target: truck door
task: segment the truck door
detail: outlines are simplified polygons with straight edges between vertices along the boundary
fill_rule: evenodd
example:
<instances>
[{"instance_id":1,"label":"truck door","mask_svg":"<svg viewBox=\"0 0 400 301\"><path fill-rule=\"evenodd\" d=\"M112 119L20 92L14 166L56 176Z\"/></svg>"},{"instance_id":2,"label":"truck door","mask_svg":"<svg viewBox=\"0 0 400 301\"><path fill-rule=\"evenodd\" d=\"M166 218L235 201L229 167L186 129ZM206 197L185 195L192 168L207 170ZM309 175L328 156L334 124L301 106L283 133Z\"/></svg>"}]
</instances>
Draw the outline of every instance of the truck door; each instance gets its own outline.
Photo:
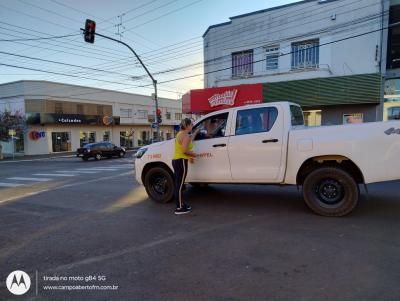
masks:
<instances>
[{"instance_id":1,"label":"truck door","mask_svg":"<svg viewBox=\"0 0 400 301\"><path fill-rule=\"evenodd\" d=\"M198 182L204 181L207 182L231 182L231 175L228 154L228 141L229 139L227 131L230 129L228 125L229 119L229 113L227 112L213 115L196 124L192 131L194 131L199 127L201 131L196 137L194 144L194 152L199 155L195 160L195 163L190 165L188 169L187 182L193 181Z\"/></svg>"},{"instance_id":2,"label":"truck door","mask_svg":"<svg viewBox=\"0 0 400 301\"><path fill-rule=\"evenodd\" d=\"M228 150L231 166L232 179L236 182L261 182L269 183L280 182L279 175L281 165L284 125L282 108L279 106L271 106L246 109L236 109L233 113L234 122L233 132L229 139L229 146Z\"/></svg>"}]
</instances>

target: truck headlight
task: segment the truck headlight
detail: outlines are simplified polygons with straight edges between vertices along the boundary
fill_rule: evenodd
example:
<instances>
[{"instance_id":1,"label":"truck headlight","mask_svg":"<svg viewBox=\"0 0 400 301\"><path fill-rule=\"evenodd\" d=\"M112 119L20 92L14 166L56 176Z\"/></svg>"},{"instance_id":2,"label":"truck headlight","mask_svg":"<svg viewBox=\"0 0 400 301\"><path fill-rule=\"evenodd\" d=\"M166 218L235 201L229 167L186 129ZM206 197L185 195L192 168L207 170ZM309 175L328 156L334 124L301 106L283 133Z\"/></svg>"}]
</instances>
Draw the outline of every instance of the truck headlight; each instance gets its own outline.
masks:
<instances>
[{"instance_id":1,"label":"truck headlight","mask_svg":"<svg viewBox=\"0 0 400 301\"><path fill-rule=\"evenodd\" d=\"M136 158L139 159L146 153L147 149L148 148L142 148L138 150L135 155Z\"/></svg>"}]
</instances>

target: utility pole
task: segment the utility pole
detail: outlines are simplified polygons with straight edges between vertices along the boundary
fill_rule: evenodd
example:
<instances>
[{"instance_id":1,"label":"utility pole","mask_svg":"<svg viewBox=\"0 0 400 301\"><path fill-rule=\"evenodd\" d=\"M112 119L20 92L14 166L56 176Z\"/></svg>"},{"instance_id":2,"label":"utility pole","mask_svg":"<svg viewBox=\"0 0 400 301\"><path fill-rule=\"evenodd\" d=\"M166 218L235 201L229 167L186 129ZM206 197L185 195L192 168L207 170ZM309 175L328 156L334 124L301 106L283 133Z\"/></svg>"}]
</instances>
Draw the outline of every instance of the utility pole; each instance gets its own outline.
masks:
<instances>
[{"instance_id":1,"label":"utility pole","mask_svg":"<svg viewBox=\"0 0 400 301\"><path fill-rule=\"evenodd\" d=\"M123 31L121 31L125 29L124 25L123 27L123 23L122 19L125 14L123 14L118 16L119 22L119 23L114 26L117 27L117 32L115 33L118 37L119 36L121 42L123 35Z\"/></svg>"},{"instance_id":2,"label":"utility pole","mask_svg":"<svg viewBox=\"0 0 400 301\"><path fill-rule=\"evenodd\" d=\"M134 55L138 61L144 69L152 81L154 89L154 95L156 114L159 110L158 102L157 85L157 81L152 75L141 59L135 51L126 43L120 40L107 36L95 32L96 22L87 19L85 25L85 29L81 28L82 32L83 32L85 41L90 43L94 43L94 36L96 35L104 38L110 40L114 41L123 45L127 47ZM155 124L156 122L157 139L159 140L161 139L160 130L160 124L156 116ZM122 15L121 18L122 20Z\"/></svg>"}]
</instances>

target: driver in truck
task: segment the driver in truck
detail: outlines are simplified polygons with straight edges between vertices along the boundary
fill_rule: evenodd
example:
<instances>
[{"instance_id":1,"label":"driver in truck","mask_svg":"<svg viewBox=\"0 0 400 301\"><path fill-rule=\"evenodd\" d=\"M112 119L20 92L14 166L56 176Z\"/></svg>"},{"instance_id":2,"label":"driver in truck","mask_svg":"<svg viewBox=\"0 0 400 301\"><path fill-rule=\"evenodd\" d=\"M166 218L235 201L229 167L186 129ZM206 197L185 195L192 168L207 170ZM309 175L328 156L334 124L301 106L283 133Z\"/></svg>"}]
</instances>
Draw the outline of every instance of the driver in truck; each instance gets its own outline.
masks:
<instances>
[{"instance_id":1,"label":"driver in truck","mask_svg":"<svg viewBox=\"0 0 400 301\"><path fill-rule=\"evenodd\" d=\"M192 120L188 118L182 120L180 126L180 130L177 135L175 141L175 149L172 164L174 171L174 176L175 180L174 185L174 195L176 206L175 214L179 215L189 213L192 209L190 205L183 201L182 191L184 186L188 168L188 161L194 164L194 159L196 155L193 151L193 141L200 129L198 129L191 135L189 134L192 130L193 127Z\"/></svg>"}]
</instances>

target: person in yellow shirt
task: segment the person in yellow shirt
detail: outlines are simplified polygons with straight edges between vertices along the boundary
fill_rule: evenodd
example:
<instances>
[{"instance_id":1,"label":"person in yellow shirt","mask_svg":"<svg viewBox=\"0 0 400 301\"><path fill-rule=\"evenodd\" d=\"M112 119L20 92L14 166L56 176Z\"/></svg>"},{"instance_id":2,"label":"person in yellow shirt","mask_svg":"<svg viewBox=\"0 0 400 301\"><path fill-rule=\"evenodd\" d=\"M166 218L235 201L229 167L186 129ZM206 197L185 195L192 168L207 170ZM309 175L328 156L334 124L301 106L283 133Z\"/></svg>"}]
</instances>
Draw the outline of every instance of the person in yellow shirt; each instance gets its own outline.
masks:
<instances>
[{"instance_id":1,"label":"person in yellow shirt","mask_svg":"<svg viewBox=\"0 0 400 301\"><path fill-rule=\"evenodd\" d=\"M176 136L175 143L175 149L172 164L174 171L175 184L174 189L174 195L176 206L175 214L185 214L191 212L192 209L190 205L189 205L183 201L182 190L184 186L188 168L188 161L194 164L194 159L196 155L193 151L193 141L196 136L201 129L197 129L191 136L190 134L193 128L192 119L186 118L182 120L180 126L180 130Z\"/></svg>"}]
</instances>

